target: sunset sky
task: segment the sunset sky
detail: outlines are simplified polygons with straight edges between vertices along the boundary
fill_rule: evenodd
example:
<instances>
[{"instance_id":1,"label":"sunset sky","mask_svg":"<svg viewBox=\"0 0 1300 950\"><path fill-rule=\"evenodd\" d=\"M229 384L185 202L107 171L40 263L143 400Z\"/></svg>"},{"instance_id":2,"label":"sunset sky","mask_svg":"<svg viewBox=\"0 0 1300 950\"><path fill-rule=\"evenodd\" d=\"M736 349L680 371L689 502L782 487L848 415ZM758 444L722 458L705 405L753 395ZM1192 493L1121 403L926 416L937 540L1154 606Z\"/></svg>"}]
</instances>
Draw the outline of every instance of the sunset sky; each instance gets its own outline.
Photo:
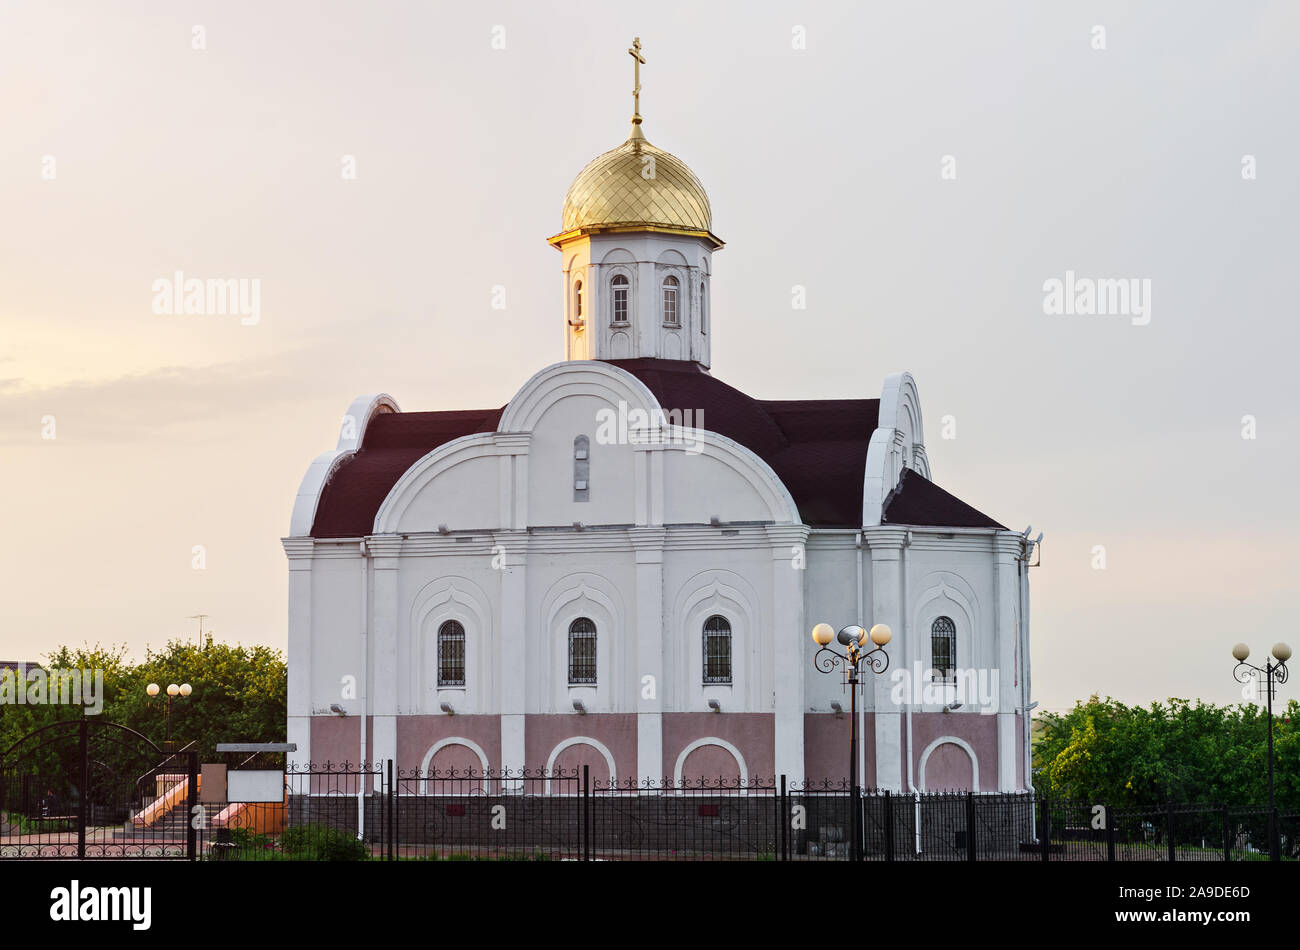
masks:
<instances>
[{"instance_id":1,"label":"sunset sky","mask_svg":"<svg viewBox=\"0 0 1300 950\"><path fill-rule=\"evenodd\" d=\"M1174 696L1236 701L1230 646L1243 639L1261 656L1278 639L1299 647L1300 328L1293 282L1300 248L1299 7L1293 3L899 4L658 2L654 4L374 2L46 3L0 0L0 503L0 659L38 659L63 644L125 643L133 654L193 632L200 612L220 638L285 647L287 567L281 547L297 486L313 457L334 445L341 416L358 393L389 392L405 410L500 407L535 370L564 356L558 254L549 246L569 182L592 157L624 141L631 112L631 37L643 42L641 111L648 140L684 159L706 185L723 249L713 259L713 375L758 398L877 398L885 375L907 369L919 384L933 480L1006 525L1046 532L1041 566L1032 572L1033 697L1050 710L1097 692L1135 703ZM244 326L237 315L156 315L152 285L175 274L259 280L261 320ZM1151 281L1151 318L1044 314L1044 283L1066 275ZM793 286L806 287L807 310L791 309ZM505 287L506 310L491 309L493 286ZM955 159L956 180L940 177L944 155ZM954 417L956 438L941 438L943 416ZM193 569L194 546L206 548L206 569Z\"/></svg>"}]
</instances>

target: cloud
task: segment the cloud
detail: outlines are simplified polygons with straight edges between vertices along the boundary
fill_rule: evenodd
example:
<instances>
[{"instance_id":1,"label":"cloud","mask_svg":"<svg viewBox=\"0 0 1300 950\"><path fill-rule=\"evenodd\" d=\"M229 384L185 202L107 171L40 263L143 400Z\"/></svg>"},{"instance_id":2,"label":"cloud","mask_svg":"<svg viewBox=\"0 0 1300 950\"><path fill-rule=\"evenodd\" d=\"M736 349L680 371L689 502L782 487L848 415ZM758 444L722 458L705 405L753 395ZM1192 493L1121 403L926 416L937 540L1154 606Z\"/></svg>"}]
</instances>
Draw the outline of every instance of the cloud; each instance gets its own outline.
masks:
<instances>
[{"instance_id":1,"label":"cloud","mask_svg":"<svg viewBox=\"0 0 1300 950\"><path fill-rule=\"evenodd\" d=\"M336 388L307 349L258 359L201 366L170 366L95 382L80 382L50 387L33 387L13 378L0 380L0 391L6 394L0 409L0 444L17 445L41 442L44 416L54 415L58 439L71 438L78 443L116 443L155 440L164 435L171 440L202 440L207 434L206 427L240 416L297 403L328 392L337 398Z\"/></svg>"}]
</instances>

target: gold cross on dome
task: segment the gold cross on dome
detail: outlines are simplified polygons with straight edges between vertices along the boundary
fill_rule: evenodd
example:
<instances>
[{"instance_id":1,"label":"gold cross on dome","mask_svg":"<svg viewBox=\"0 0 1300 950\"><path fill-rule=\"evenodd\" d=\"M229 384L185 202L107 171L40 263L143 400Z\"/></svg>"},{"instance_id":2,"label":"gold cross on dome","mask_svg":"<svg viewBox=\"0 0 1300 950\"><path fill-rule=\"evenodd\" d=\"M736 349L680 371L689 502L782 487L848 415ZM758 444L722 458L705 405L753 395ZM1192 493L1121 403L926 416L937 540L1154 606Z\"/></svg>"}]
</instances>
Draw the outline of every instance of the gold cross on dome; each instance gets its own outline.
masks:
<instances>
[{"instance_id":1,"label":"gold cross on dome","mask_svg":"<svg viewBox=\"0 0 1300 950\"><path fill-rule=\"evenodd\" d=\"M635 37L632 47L627 52L634 58L634 115L632 120L634 125L640 125L641 117L639 113L639 94L641 90L641 85L639 79L639 65L647 63L641 52L641 45L639 37Z\"/></svg>"}]
</instances>

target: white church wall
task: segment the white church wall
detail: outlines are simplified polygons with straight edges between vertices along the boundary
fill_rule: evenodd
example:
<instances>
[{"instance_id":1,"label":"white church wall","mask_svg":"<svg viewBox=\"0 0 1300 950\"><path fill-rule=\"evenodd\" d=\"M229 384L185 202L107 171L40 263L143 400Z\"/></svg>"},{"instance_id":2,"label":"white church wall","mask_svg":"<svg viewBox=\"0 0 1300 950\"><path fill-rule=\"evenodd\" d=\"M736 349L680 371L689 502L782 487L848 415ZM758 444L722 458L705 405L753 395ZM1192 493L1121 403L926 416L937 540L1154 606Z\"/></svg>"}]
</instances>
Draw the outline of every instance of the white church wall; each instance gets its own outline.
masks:
<instances>
[{"instance_id":1,"label":"white church wall","mask_svg":"<svg viewBox=\"0 0 1300 950\"><path fill-rule=\"evenodd\" d=\"M664 452L664 524L708 524L714 516L723 522L763 521L772 519L771 503L752 483L750 474L739 469L735 460L712 451L693 452L674 448Z\"/></svg>"},{"instance_id":2,"label":"white church wall","mask_svg":"<svg viewBox=\"0 0 1300 950\"><path fill-rule=\"evenodd\" d=\"M876 776L882 784L903 789L919 781L920 740L927 744L940 733L950 732L971 743L981 764L981 784L1000 788L998 761L1008 738L1012 746L1006 768L1014 772L1014 721L1003 711L1006 695L1005 677L1016 675L1007 661L1007 646L1014 638L1014 628L1006 614L995 611L995 562L1001 557L999 533L983 529L941 529L879 526L866 529L869 546L874 622L888 622L895 634L890 646L891 673L874 683L874 727ZM957 668L983 675L986 689L995 691L990 714L982 717L978 698L947 714L942 709L958 698L926 696L926 686L931 684L931 624L938 616L950 616L957 629Z\"/></svg>"},{"instance_id":3,"label":"white church wall","mask_svg":"<svg viewBox=\"0 0 1300 950\"><path fill-rule=\"evenodd\" d=\"M528 553L527 615L529 628L526 643L526 712L536 714L574 714L573 700L580 700L588 713L635 712L635 702L632 684L635 673L635 567L630 546L616 539L597 539L594 550L583 550L583 539L542 539ZM597 682L593 685L568 683L568 632L574 620L584 617L593 621L597 631ZM604 550L606 543L624 550Z\"/></svg>"},{"instance_id":4,"label":"white church wall","mask_svg":"<svg viewBox=\"0 0 1300 950\"><path fill-rule=\"evenodd\" d=\"M498 485L500 467L495 454L478 454L491 448L475 446L452 454L424 475L418 488L412 490L398 517L383 526L396 533L407 533L436 531L440 525L446 525L452 530L472 528L495 528L500 526L500 509Z\"/></svg>"},{"instance_id":5,"label":"white church wall","mask_svg":"<svg viewBox=\"0 0 1300 950\"><path fill-rule=\"evenodd\" d=\"M310 708L302 714L330 715L330 706L337 703L350 715L359 714L360 708L359 697L362 691L361 634L363 623L361 612L362 559L355 541L345 545L319 545L312 560L311 607L312 628L310 653L302 659L310 663Z\"/></svg>"},{"instance_id":6,"label":"white church wall","mask_svg":"<svg viewBox=\"0 0 1300 950\"><path fill-rule=\"evenodd\" d=\"M452 540L449 544L477 549L457 555L403 557L398 580L399 612L398 649L402 676L397 684L403 712L417 714L440 714L443 701L449 704L458 716L496 712L499 701L499 611L495 608L499 600L500 578L492 566L491 538L470 536L467 542ZM458 621L465 632L465 686L439 686L437 673L438 635L444 623Z\"/></svg>"},{"instance_id":7,"label":"white church wall","mask_svg":"<svg viewBox=\"0 0 1300 950\"><path fill-rule=\"evenodd\" d=\"M814 532L806 545L805 581L808 630L802 632L801 648L806 658L804 669L806 707L809 712L832 713L831 702L838 702L846 712L849 708L849 698L840 670L828 674L820 672L814 665L817 648L811 639L811 627L820 622L829 623L837 630L851 623L872 624L869 612L870 599L867 589L868 572L864 563L861 614L856 586L858 582L856 532ZM871 690L860 692L859 701L870 707Z\"/></svg>"},{"instance_id":8,"label":"white church wall","mask_svg":"<svg viewBox=\"0 0 1300 950\"><path fill-rule=\"evenodd\" d=\"M637 483L633 447L630 443L608 444L599 437L600 422L607 417L606 410L618 417L619 405L597 395L575 393L561 396L548 406L535 422L529 448L529 474L528 500L529 522L533 525L569 525L577 521L592 524L628 524L633 522L634 498ZM586 501L575 501L575 438L587 436L588 465Z\"/></svg>"},{"instance_id":9,"label":"white church wall","mask_svg":"<svg viewBox=\"0 0 1300 950\"><path fill-rule=\"evenodd\" d=\"M991 605L994 596L992 535L988 534L945 538L915 533L908 554L908 611L907 635L914 645L908 671L913 694L918 680L929 682L928 672L932 666L931 645L932 626L939 617L949 617L954 623L956 635L956 661L959 671L970 671L991 685L999 684L1005 672L999 669L998 634ZM940 690L912 697L913 703L921 711L938 712L957 699L955 686L945 686ZM968 713L974 705L967 701L959 712ZM922 675L917 676L915 664L919 662Z\"/></svg>"},{"instance_id":10,"label":"white church wall","mask_svg":"<svg viewBox=\"0 0 1300 950\"><path fill-rule=\"evenodd\" d=\"M686 547L720 529L682 529L681 549L674 545L665 555L663 572L664 680L659 686L666 710L708 713L710 700L716 700L723 712L772 712L775 682L771 569L771 549L761 527L735 529L749 536L731 537L724 557L714 549ZM703 681L703 624L713 615L722 616L730 624L732 636L732 683L705 685Z\"/></svg>"}]
</instances>

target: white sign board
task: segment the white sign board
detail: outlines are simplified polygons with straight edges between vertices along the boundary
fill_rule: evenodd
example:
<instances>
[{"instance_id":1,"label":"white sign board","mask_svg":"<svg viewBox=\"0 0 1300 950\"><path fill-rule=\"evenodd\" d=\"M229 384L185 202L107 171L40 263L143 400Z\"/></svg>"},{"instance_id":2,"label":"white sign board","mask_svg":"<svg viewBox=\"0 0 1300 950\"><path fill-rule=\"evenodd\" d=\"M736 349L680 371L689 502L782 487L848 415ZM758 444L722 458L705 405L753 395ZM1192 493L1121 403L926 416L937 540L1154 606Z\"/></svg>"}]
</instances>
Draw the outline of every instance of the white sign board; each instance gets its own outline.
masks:
<instances>
[{"instance_id":1,"label":"white sign board","mask_svg":"<svg viewBox=\"0 0 1300 950\"><path fill-rule=\"evenodd\" d=\"M284 772L280 770L230 770L227 775L227 802L232 803L264 803L271 802L280 803L284 801Z\"/></svg>"}]
</instances>

